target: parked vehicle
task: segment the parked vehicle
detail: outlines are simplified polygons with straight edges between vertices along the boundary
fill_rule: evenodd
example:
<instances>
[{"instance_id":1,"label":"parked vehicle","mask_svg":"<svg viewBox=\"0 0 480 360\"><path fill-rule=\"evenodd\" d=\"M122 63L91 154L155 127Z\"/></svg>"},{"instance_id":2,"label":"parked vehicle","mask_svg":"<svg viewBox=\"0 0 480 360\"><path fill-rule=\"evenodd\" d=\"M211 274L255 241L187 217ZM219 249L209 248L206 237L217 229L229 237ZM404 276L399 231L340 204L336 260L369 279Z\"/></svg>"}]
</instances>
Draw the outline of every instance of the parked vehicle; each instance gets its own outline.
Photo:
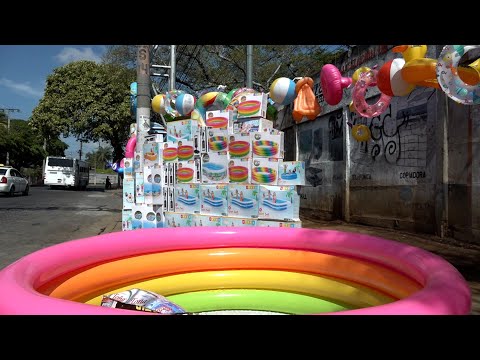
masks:
<instances>
[{"instance_id":1,"label":"parked vehicle","mask_svg":"<svg viewBox=\"0 0 480 360\"><path fill-rule=\"evenodd\" d=\"M24 195L28 195L29 191L29 184L27 179L16 169L10 166L6 166L0 163L0 193L5 193L10 196L14 196L14 194L20 192Z\"/></svg>"},{"instance_id":2,"label":"parked vehicle","mask_svg":"<svg viewBox=\"0 0 480 360\"><path fill-rule=\"evenodd\" d=\"M44 176L44 185L47 185L51 187L70 187L82 189L85 189L89 183L89 167L87 162L67 157L56 157L50 156L46 158L46 162Z\"/></svg>"}]
</instances>

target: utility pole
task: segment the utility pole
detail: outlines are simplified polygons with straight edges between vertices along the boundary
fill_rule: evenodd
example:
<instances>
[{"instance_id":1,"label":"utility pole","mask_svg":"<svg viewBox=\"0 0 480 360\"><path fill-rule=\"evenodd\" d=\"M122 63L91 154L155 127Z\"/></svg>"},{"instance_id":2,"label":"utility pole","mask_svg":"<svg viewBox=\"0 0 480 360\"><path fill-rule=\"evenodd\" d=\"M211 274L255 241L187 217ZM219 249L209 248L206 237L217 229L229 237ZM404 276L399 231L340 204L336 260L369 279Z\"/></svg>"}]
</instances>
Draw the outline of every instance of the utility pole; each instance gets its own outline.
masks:
<instances>
[{"instance_id":1,"label":"utility pole","mask_svg":"<svg viewBox=\"0 0 480 360\"><path fill-rule=\"evenodd\" d=\"M247 49L246 73L246 87L248 88L252 88L253 84L253 75L252 77L253 71L253 45L247 45L246 51Z\"/></svg>"},{"instance_id":2,"label":"utility pole","mask_svg":"<svg viewBox=\"0 0 480 360\"><path fill-rule=\"evenodd\" d=\"M139 45L137 53L137 116L136 120L137 128L137 148L142 148L145 136L150 128L150 104L151 100L150 91L150 45Z\"/></svg>"},{"instance_id":3,"label":"utility pole","mask_svg":"<svg viewBox=\"0 0 480 360\"><path fill-rule=\"evenodd\" d=\"M10 124L10 120L9 113L12 112L20 112L20 109L14 108L0 108L5 114L7 118L7 134L9 134ZM7 150L6 155L6 164L8 167L9 163L9 153Z\"/></svg>"},{"instance_id":4,"label":"utility pole","mask_svg":"<svg viewBox=\"0 0 480 360\"><path fill-rule=\"evenodd\" d=\"M170 79L169 77L170 83L170 91L171 91L175 90L176 82L175 83L176 75L176 47L175 45L171 45L170 64Z\"/></svg>"}]
</instances>

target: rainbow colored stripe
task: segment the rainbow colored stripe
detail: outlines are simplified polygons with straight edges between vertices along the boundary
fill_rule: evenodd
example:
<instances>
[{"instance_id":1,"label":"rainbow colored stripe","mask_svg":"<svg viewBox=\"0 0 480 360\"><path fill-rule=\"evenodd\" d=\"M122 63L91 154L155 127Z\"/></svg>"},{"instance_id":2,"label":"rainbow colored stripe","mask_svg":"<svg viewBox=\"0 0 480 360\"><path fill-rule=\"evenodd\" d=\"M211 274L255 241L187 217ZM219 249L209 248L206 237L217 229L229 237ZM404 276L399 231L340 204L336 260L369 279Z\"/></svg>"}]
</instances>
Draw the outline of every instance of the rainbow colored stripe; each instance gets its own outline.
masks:
<instances>
[{"instance_id":1,"label":"rainbow colored stripe","mask_svg":"<svg viewBox=\"0 0 480 360\"><path fill-rule=\"evenodd\" d=\"M221 151L226 150L228 146L227 142L227 138L224 136L213 136L209 138L208 143L209 150L214 151Z\"/></svg>"},{"instance_id":2,"label":"rainbow colored stripe","mask_svg":"<svg viewBox=\"0 0 480 360\"><path fill-rule=\"evenodd\" d=\"M253 141L253 153L258 156L263 157L270 157L274 156L278 154L279 148L278 144L276 142L268 140L261 140L257 141Z\"/></svg>"},{"instance_id":3,"label":"rainbow colored stripe","mask_svg":"<svg viewBox=\"0 0 480 360\"><path fill-rule=\"evenodd\" d=\"M233 141L229 143L229 154L233 157L244 157L248 155L250 151L250 146L249 142L245 141Z\"/></svg>"},{"instance_id":4,"label":"rainbow colored stripe","mask_svg":"<svg viewBox=\"0 0 480 360\"><path fill-rule=\"evenodd\" d=\"M254 167L252 171L252 182L254 182L264 184L275 182L277 177L277 171L271 168L265 167Z\"/></svg>"},{"instance_id":5,"label":"rainbow colored stripe","mask_svg":"<svg viewBox=\"0 0 480 360\"><path fill-rule=\"evenodd\" d=\"M232 166L228 168L229 173L229 177L230 181L235 182L246 182L248 179L248 168L241 166Z\"/></svg>"},{"instance_id":6,"label":"rainbow colored stripe","mask_svg":"<svg viewBox=\"0 0 480 360\"><path fill-rule=\"evenodd\" d=\"M205 120L207 126L213 128L226 128L228 125L228 119L223 117L213 117Z\"/></svg>"},{"instance_id":7,"label":"rainbow colored stripe","mask_svg":"<svg viewBox=\"0 0 480 360\"><path fill-rule=\"evenodd\" d=\"M194 155L194 150L193 146L188 145L185 145L178 147L178 158L181 160L187 160L191 159Z\"/></svg>"},{"instance_id":8,"label":"rainbow colored stripe","mask_svg":"<svg viewBox=\"0 0 480 360\"><path fill-rule=\"evenodd\" d=\"M190 168L181 168L177 170L177 178L179 182L188 182L193 180L194 170Z\"/></svg>"},{"instance_id":9,"label":"rainbow colored stripe","mask_svg":"<svg viewBox=\"0 0 480 360\"><path fill-rule=\"evenodd\" d=\"M238 114L244 116L251 116L255 114L260 110L261 104L259 101L255 100L249 100L243 102L239 104L237 110L238 110Z\"/></svg>"},{"instance_id":10,"label":"rainbow colored stripe","mask_svg":"<svg viewBox=\"0 0 480 360\"><path fill-rule=\"evenodd\" d=\"M176 158L177 160L178 152L177 148L167 148L163 150L163 160L166 161L174 161Z\"/></svg>"}]
</instances>

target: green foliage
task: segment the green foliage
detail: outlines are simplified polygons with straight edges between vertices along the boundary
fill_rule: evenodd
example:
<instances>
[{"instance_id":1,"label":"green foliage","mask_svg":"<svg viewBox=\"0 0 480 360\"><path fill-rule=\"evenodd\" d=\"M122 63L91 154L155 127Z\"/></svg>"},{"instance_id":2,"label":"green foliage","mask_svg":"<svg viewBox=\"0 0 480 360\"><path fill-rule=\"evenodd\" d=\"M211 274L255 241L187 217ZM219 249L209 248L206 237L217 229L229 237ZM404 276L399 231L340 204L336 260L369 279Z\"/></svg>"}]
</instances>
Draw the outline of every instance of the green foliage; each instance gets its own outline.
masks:
<instances>
[{"instance_id":1,"label":"green foliage","mask_svg":"<svg viewBox=\"0 0 480 360\"><path fill-rule=\"evenodd\" d=\"M90 152L86 154L86 160L89 164L90 167L95 168L103 168L107 161L111 161L112 159L112 150L114 150L110 147L99 147L96 151Z\"/></svg>"},{"instance_id":2,"label":"green foliage","mask_svg":"<svg viewBox=\"0 0 480 360\"><path fill-rule=\"evenodd\" d=\"M48 154L64 156L64 152L69 146L57 138L47 143L47 153L43 149L44 140L40 134L32 129L28 121L12 119L10 122L10 131L0 131L0 163L6 161L6 152L9 151L9 159L10 165L19 168L23 168L37 166L41 166L44 158Z\"/></svg>"},{"instance_id":3,"label":"green foliage","mask_svg":"<svg viewBox=\"0 0 480 360\"><path fill-rule=\"evenodd\" d=\"M177 45L176 80L177 88L196 95L204 89L215 88L219 85L225 85L228 90L245 86L246 80L246 45ZM271 84L276 78L287 77L292 79L296 77L313 76L319 72L324 64L331 62L343 51L342 47L319 45L253 45L253 83L256 90L268 92ZM137 46L133 45L115 45L109 47L103 59L107 63L112 63L134 68L136 64ZM170 45L160 45L151 60L152 64L168 65L170 56ZM168 88L168 78L151 77L159 92L165 92Z\"/></svg>"},{"instance_id":4,"label":"green foliage","mask_svg":"<svg viewBox=\"0 0 480 360\"><path fill-rule=\"evenodd\" d=\"M91 141L105 140L112 145L116 160L123 157L123 148L127 141L131 119L129 99L129 86L135 79L135 72L122 66L111 64L100 64L90 61L77 61L55 69L48 77L44 96L33 111L31 119L32 126L46 136L62 134L66 136L73 135L79 139Z\"/></svg>"}]
</instances>

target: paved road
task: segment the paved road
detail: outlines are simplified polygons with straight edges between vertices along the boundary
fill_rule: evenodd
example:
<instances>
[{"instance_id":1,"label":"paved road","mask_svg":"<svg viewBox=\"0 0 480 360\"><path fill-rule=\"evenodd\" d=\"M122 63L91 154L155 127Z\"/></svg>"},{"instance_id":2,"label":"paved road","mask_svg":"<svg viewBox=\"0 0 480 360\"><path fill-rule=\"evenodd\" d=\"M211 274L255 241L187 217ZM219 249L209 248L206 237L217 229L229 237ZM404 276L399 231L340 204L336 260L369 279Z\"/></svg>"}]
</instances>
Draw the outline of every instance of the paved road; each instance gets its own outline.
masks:
<instances>
[{"instance_id":1,"label":"paved road","mask_svg":"<svg viewBox=\"0 0 480 360\"><path fill-rule=\"evenodd\" d=\"M106 191L101 188L90 188L86 191L62 190L51 190L47 187L31 187L29 196L16 195L12 198L0 195L0 269L26 255L45 247L71 240L92 236L121 229L121 226L117 226L121 221L122 198L120 190Z\"/></svg>"}]
</instances>

